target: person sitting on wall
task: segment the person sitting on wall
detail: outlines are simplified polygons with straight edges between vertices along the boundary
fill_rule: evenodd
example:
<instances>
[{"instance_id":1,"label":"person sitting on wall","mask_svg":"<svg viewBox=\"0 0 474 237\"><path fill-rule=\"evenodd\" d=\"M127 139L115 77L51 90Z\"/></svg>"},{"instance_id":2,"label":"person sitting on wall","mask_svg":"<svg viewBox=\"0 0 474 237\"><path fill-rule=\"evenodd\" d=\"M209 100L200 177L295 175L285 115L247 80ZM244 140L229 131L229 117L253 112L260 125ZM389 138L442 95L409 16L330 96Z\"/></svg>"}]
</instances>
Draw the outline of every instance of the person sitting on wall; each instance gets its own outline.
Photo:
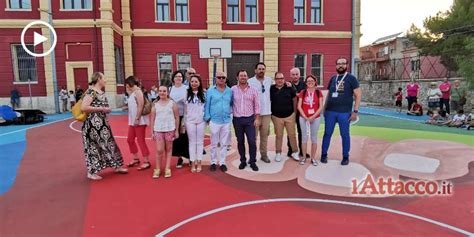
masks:
<instances>
[{"instance_id":1,"label":"person sitting on wall","mask_svg":"<svg viewBox=\"0 0 474 237\"><path fill-rule=\"evenodd\" d=\"M417 102L417 99L414 99L410 109L407 113L407 115L409 115L422 116L423 114L423 110L422 105Z\"/></svg>"}]
</instances>

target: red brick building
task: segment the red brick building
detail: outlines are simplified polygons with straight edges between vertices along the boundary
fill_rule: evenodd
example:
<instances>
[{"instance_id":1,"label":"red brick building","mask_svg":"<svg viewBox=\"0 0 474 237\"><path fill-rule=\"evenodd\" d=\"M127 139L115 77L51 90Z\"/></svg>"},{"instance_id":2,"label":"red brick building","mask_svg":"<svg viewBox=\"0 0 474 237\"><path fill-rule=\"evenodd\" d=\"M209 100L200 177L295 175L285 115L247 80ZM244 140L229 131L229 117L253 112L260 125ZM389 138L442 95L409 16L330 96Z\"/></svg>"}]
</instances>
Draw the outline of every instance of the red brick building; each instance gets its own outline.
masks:
<instances>
[{"instance_id":1,"label":"red brick building","mask_svg":"<svg viewBox=\"0 0 474 237\"><path fill-rule=\"evenodd\" d=\"M252 75L255 62L264 61L267 65L267 75L272 77L275 71L283 71L289 78L289 70L295 66L301 68L302 74L316 73L324 85L334 72L334 62L339 56L357 57L359 44L360 0L213 0L202 1L195 0L51 0L51 8L46 0L8 0L0 2L0 61L0 79L3 85L0 89L0 104L8 104L10 91L16 86L23 96L22 103L26 103L30 86L33 98L33 106L49 111L54 111L54 90L52 72L51 55L43 58L35 58L26 54L20 45L20 35L23 27L33 20L48 21L49 11L58 36L55 52L55 62L58 88L65 86L72 91L78 84L85 88L92 71L103 71L108 79L106 89L114 106L119 105L124 88L123 81L125 77L132 74L138 76L146 87L168 80L172 71L193 66L207 82L212 72L212 60L199 58L199 39L212 38L232 39L232 58L218 60L218 70L225 70L232 79L236 71L242 68L248 69ZM35 52L41 52L50 46L46 43L35 48ZM47 28L35 28L38 33L48 34ZM32 33L27 35L26 41L32 43Z\"/></svg>"}]
</instances>

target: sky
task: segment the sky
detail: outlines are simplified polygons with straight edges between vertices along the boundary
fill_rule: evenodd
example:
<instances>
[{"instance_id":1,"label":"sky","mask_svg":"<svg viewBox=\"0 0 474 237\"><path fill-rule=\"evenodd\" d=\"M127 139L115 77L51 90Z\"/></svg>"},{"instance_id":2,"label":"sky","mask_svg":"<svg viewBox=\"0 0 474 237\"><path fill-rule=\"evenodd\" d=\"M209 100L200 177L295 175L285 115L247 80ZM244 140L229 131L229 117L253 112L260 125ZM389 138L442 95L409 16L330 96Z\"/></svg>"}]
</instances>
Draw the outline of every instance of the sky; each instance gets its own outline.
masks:
<instances>
[{"instance_id":1,"label":"sky","mask_svg":"<svg viewBox=\"0 0 474 237\"><path fill-rule=\"evenodd\" d=\"M414 22L419 28L423 27L423 20L429 16L434 16L437 12L449 10L454 0L361 0L361 31L362 35L361 39L360 46L364 46L370 44L379 38L393 34L407 31Z\"/></svg>"}]
</instances>

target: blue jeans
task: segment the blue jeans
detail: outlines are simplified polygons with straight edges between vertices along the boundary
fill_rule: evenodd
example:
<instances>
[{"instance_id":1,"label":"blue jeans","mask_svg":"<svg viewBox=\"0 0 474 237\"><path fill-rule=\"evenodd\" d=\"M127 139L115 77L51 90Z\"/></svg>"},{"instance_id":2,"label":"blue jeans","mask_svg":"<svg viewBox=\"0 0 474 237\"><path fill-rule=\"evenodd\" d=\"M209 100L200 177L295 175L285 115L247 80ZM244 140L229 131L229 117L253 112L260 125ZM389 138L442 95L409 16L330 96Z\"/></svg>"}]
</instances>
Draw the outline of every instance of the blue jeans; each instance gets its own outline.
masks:
<instances>
[{"instance_id":1,"label":"blue jeans","mask_svg":"<svg viewBox=\"0 0 474 237\"><path fill-rule=\"evenodd\" d=\"M343 158L349 158L350 144L350 131L349 127L350 122L349 119L351 115L351 112L345 113L330 111L324 111L325 125L325 130L322 145L322 152L321 157L327 157L327 153L329 148L331 139L336 123L340 124L339 125L340 134L342 139L342 147L343 151L342 152Z\"/></svg>"},{"instance_id":2,"label":"blue jeans","mask_svg":"<svg viewBox=\"0 0 474 237\"><path fill-rule=\"evenodd\" d=\"M251 116L249 117L233 117L233 123L238 144L238 149L241 163L246 163L245 139L244 135L246 135L249 146L249 152L250 158L248 164L256 164L256 129L254 125L255 117Z\"/></svg>"}]
</instances>

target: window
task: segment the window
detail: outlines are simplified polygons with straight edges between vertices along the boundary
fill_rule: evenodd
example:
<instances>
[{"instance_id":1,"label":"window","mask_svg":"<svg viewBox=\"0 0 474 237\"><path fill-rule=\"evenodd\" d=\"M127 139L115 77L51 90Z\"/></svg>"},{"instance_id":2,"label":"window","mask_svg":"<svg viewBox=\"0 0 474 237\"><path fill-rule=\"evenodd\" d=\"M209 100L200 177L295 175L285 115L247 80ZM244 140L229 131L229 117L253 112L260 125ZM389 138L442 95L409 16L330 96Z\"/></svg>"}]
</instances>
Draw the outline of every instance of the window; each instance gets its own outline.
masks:
<instances>
[{"instance_id":1,"label":"window","mask_svg":"<svg viewBox=\"0 0 474 237\"><path fill-rule=\"evenodd\" d=\"M160 85L166 86L170 86L171 85L172 65L172 55L170 54L159 54L158 57L158 63L159 75Z\"/></svg>"},{"instance_id":2,"label":"window","mask_svg":"<svg viewBox=\"0 0 474 237\"><path fill-rule=\"evenodd\" d=\"M238 22L240 21L239 14L239 0L228 0L227 3L227 21L230 22Z\"/></svg>"},{"instance_id":3,"label":"window","mask_svg":"<svg viewBox=\"0 0 474 237\"><path fill-rule=\"evenodd\" d=\"M306 75L305 66L306 58L306 54L296 54L294 57L294 66L300 69L300 78L303 79L304 79Z\"/></svg>"},{"instance_id":4,"label":"window","mask_svg":"<svg viewBox=\"0 0 474 237\"><path fill-rule=\"evenodd\" d=\"M63 9L72 10L91 10L92 8L92 0L63 0Z\"/></svg>"},{"instance_id":5,"label":"window","mask_svg":"<svg viewBox=\"0 0 474 237\"><path fill-rule=\"evenodd\" d=\"M188 20L188 0L176 0L176 21L187 22Z\"/></svg>"},{"instance_id":6,"label":"window","mask_svg":"<svg viewBox=\"0 0 474 237\"><path fill-rule=\"evenodd\" d=\"M413 60L412 58L411 63L411 71L419 71L420 69L420 60L418 59Z\"/></svg>"},{"instance_id":7,"label":"window","mask_svg":"<svg viewBox=\"0 0 474 237\"><path fill-rule=\"evenodd\" d=\"M8 0L8 8L11 9L19 10L20 9L31 9L31 0Z\"/></svg>"},{"instance_id":8,"label":"window","mask_svg":"<svg viewBox=\"0 0 474 237\"><path fill-rule=\"evenodd\" d=\"M311 0L311 17L310 22L313 23L321 23L321 0Z\"/></svg>"},{"instance_id":9,"label":"window","mask_svg":"<svg viewBox=\"0 0 474 237\"><path fill-rule=\"evenodd\" d=\"M297 23L303 23L305 22L304 5L304 0L295 0L294 3L294 22Z\"/></svg>"},{"instance_id":10,"label":"window","mask_svg":"<svg viewBox=\"0 0 474 237\"><path fill-rule=\"evenodd\" d=\"M191 55L189 54L178 54L177 57L177 69L180 70L185 70L191 67Z\"/></svg>"},{"instance_id":11,"label":"window","mask_svg":"<svg viewBox=\"0 0 474 237\"><path fill-rule=\"evenodd\" d=\"M318 85L322 85L322 55L320 54L312 54L311 59L311 74L316 76L318 80Z\"/></svg>"},{"instance_id":12,"label":"window","mask_svg":"<svg viewBox=\"0 0 474 237\"><path fill-rule=\"evenodd\" d=\"M115 63L116 79L116 83L120 85L123 85L124 83L124 77L123 58L122 52L121 48L115 46Z\"/></svg>"},{"instance_id":13,"label":"window","mask_svg":"<svg viewBox=\"0 0 474 237\"><path fill-rule=\"evenodd\" d=\"M170 20L169 13L169 0L157 0L157 21L168 21Z\"/></svg>"},{"instance_id":14,"label":"window","mask_svg":"<svg viewBox=\"0 0 474 237\"><path fill-rule=\"evenodd\" d=\"M15 82L20 82L37 81L36 58L30 55L25 51L21 45L12 45L12 53L14 77ZM35 51L33 45L25 45L31 52Z\"/></svg>"},{"instance_id":15,"label":"window","mask_svg":"<svg viewBox=\"0 0 474 237\"><path fill-rule=\"evenodd\" d=\"M252 22L256 23L257 21L257 0L245 0L245 22Z\"/></svg>"}]
</instances>

